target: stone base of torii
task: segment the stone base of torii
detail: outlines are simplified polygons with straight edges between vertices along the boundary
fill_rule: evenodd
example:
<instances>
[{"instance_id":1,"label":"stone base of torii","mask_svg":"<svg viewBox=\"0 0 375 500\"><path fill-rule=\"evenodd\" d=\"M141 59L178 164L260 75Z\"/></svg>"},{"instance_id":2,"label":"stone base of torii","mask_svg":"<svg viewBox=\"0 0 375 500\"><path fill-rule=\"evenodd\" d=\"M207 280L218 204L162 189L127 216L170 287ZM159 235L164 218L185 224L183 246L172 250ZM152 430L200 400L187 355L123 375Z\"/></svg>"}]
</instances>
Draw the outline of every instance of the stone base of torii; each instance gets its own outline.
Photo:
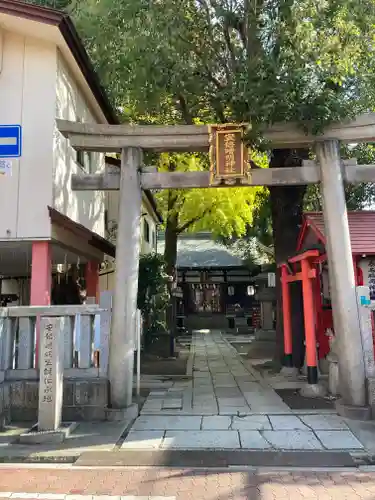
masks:
<instances>
[{"instance_id":1,"label":"stone base of torii","mask_svg":"<svg viewBox=\"0 0 375 500\"><path fill-rule=\"evenodd\" d=\"M116 277L110 343L109 368L111 407L117 409L129 407L132 401L134 317L136 313L138 270L140 239L141 193L145 189L211 187L209 172L158 173L142 167L142 149L157 151L209 151L209 134L207 126L139 126L86 124L58 121L59 130L70 139L71 146L80 150L110 152L121 152L122 160L121 172L98 175L73 176L72 187L76 190L120 190L116 261ZM358 166L352 162L341 162L339 151L339 142L369 142L375 139L375 113L359 117L352 122L330 126L321 136L306 135L292 124L282 124L265 131L264 135L273 148L313 148L316 154L317 163L308 162L302 167L253 170L250 178L240 181L240 185L248 186L261 185L300 185L320 182L323 199L334 325L338 343L340 376L343 408L361 408L367 405L366 382L355 283L344 188L344 181L355 183L375 181L375 165Z\"/></svg>"}]
</instances>

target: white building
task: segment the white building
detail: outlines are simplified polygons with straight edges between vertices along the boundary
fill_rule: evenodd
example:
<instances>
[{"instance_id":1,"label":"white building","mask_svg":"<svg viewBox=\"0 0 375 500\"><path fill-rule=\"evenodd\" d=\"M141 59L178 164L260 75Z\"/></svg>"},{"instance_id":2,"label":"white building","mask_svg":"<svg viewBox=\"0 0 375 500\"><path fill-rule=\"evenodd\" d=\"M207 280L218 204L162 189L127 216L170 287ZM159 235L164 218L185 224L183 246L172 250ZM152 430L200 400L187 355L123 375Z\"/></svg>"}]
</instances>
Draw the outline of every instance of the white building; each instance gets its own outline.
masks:
<instances>
[{"instance_id":1,"label":"white building","mask_svg":"<svg viewBox=\"0 0 375 500\"><path fill-rule=\"evenodd\" d=\"M141 254L156 252L158 244L157 239L157 232L158 226L162 221L161 217L157 209L155 200L150 191L144 191L143 195L141 219ZM119 202L119 191L106 192L106 212L105 216L106 222L108 240L115 242L116 238L118 210ZM100 290L114 290L115 284L114 278L115 266L115 259L108 258L100 273ZM115 169L120 168L120 160L107 156L106 163L107 168Z\"/></svg>"},{"instance_id":2,"label":"white building","mask_svg":"<svg viewBox=\"0 0 375 500\"><path fill-rule=\"evenodd\" d=\"M8 174L0 176L0 271L1 294L14 293L19 296L19 303L38 305L49 304L53 293L53 273L59 264L66 270L71 263L84 270L88 294L98 296L99 286L99 266L108 256L113 258L115 254L114 242L109 240L108 221L115 223L117 218L117 193L91 192L73 192L70 187L72 173L102 173L106 167L105 155L97 153L77 153L56 128L56 119L87 122L118 124L118 118L101 86L77 33L69 17L61 12L13 0L0 0L0 125L21 125L23 133L22 156L11 160ZM155 231L159 218L151 193L144 193L144 223L149 240L142 243L143 251L150 251L156 243ZM100 278L101 285L108 290L112 287L109 279ZM110 159L110 168L116 168L116 160Z\"/></svg>"}]
</instances>

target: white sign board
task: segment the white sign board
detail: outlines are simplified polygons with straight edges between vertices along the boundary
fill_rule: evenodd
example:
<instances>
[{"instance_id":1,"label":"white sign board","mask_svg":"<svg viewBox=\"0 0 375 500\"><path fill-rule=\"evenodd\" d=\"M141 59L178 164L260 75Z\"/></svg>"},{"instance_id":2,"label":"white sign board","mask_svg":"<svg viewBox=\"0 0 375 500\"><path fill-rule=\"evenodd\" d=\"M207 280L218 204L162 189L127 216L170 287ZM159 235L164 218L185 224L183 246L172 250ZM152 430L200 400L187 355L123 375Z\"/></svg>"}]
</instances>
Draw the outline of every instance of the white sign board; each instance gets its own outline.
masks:
<instances>
[{"instance_id":1,"label":"white sign board","mask_svg":"<svg viewBox=\"0 0 375 500\"><path fill-rule=\"evenodd\" d=\"M368 304L371 304L370 298L369 287L363 286L356 287L358 308L361 332L363 355L366 377L371 378L375 376L374 346L373 342L372 321L372 311Z\"/></svg>"},{"instance_id":2,"label":"white sign board","mask_svg":"<svg viewBox=\"0 0 375 500\"><path fill-rule=\"evenodd\" d=\"M268 273L268 287L275 287L276 285L276 277L275 273Z\"/></svg>"}]
</instances>

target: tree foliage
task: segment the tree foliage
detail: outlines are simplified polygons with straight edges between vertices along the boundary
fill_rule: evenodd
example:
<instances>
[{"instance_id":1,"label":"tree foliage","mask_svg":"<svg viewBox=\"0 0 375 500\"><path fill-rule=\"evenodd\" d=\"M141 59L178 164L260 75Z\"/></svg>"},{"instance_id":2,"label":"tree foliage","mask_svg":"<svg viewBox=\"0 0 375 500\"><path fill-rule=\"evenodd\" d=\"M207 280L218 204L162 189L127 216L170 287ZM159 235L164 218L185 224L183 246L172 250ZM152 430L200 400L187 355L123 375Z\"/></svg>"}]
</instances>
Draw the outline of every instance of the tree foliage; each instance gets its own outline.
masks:
<instances>
[{"instance_id":1,"label":"tree foliage","mask_svg":"<svg viewBox=\"0 0 375 500\"><path fill-rule=\"evenodd\" d=\"M375 3L371 0L298 0L166 0L162 2L154 0L34 0L41 4L66 8L73 15L105 85L122 111L124 119L148 122L184 123L237 121L250 123L249 140L256 144L264 126L279 121L309 121L315 132L328 122L341 119L372 108L375 78L373 53L374 45ZM214 231L227 236L233 231L241 236L253 216L247 202L260 201L254 208L258 226L248 232L261 236L270 234L264 194L245 193L196 190L186 194L166 192L158 197L166 215L167 200L176 200L174 205L178 211L181 227L188 224L191 229L204 228L213 223ZM349 207L361 207L371 194L367 186L352 186L347 188ZM309 187L305 202L308 209L321 207L317 186ZM188 160L180 156L178 169L196 168L197 159ZM231 221L230 214L238 208L241 200L245 200L244 209ZM222 206L216 218L212 217L214 207ZM175 163L177 158L171 158L168 163Z\"/></svg>"},{"instance_id":2,"label":"tree foliage","mask_svg":"<svg viewBox=\"0 0 375 500\"><path fill-rule=\"evenodd\" d=\"M348 210L357 210L369 208L375 206L375 191L373 183L363 183L359 184L345 184L346 201ZM375 146L372 144L358 144L354 145L342 145L341 157L345 159L356 159L359 165L367 165L375 163ZM304 207L306 211L322 211L323 207L320 186L316 185L309 185L304 200Z\"/></svg>"},{"instance_id":3,"label":"tree foliage","mask_svg":"<svg viewBox=\"0 0 375 500\"><path fill-rule=\"evenodd\" d=\"M258 133L264 125L282 120L311 120L316 128L327 122L349 116L368 108L373 95L373 29L375 14L374 1L336 0L260 0L150 0L84 0L71 6L99 69L118 104L134 106L138 114L151 113L163 120L191 122L198 118L204 121L244 121L250 123Z\"/></svg>"},{"instance_id":4,"label":"tree foliage","mask_svg":"<svg viewBox=\"0 0 375 500\"><path fill-rule=\"evenodd\" d=\"M166 310L169 302L168 283L168 277L164 260L159 254L145 254L140 257L139 267L138 288L138 307L141 311L144 322L144 338L145 346L148 347L154 334L159 334L166 331Z\"/></svg>"},{"instance_id":5,"label":"tree foliage","mask_svg":"<svg viewBox=\"0 0 375 500\"><path fill-rule=\"evenodd\" d=\"M349 117L373 107L374 81L374 42L375 2L368 0L360 2L353 0L272 0L165 0L161 2L154 0L83 0L76 2L72 0L70 6L98 69L113 98L124 113L124 118L167 123L184 122L237 121L250 123L249 141L257 144L264 126L280 121L308 121L315 132L330 121ZM372 193L367 186L347 186L347 197L350 208L362 206ZM266 203L261 203L255 210L257 226L250 231L261 237L270 234ZM189 200L201 200L194 215L206 214L201 224L209 218L206 200L212 194L200 192L189 194ZM321 207L317 186L309 187L305 202L308 209ZM187 203L187 220L191 218L191 204ZM233 225L242 227L241 217ZM232 197L227 193L226 202Z\"/></svg>"},{"instance_id":6,"label":"tree foliage","mask_svg":"<svg viewBox=\"0 0 375 500\"><path fill-rule=\"evenodd\" d=\"M156 196L165 221L175 220L174 231L179 234L188 230L193 232L210 229L214 236L225 236L229 237L233 235L241 236L246 233L247 227L252 221L252 212L258 190L254 188L210 188L212 189L166 190L160 191ZM171 172L180 171L198 171L207 170L207 162L197 155L171 154L162 154L158 166L159 171L167 171Z\"/></svg>"}]
</instances>

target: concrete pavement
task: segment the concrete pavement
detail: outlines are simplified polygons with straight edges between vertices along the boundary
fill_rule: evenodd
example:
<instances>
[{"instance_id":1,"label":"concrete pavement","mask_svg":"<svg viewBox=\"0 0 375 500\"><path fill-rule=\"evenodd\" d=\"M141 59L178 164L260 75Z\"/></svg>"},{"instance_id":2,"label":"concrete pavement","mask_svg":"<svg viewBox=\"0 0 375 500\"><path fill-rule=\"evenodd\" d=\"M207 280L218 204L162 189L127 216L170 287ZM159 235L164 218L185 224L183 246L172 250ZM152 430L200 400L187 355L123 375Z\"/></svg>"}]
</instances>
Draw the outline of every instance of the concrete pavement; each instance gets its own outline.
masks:
<instances>
[{"instance_id":1,"label":"concrete pavement","mask_svg":"<svg viewBox=\"0 0 375 500\"><path fill-rule=\"evenodd\" d=\"M345 499L375 500L375 468L361 466L360 456L370 455L365 448L374 437L370 422L361 435L351 432L352 423L341 419L332 411L292 411L273 390L273 386L246 362L219 332L205 333L196 332L193 337L191 362L192 380L170 380L151 391L139 417L134 423L128 435L122 434L121 423L102 437L99 449L87 447L74 465L0 465L0 500L275 500L341 500ZM95 436L95 427L91 425L90 436Z\"/></svg>"},{"instance_id":2,"label":"concrete pavement","mask_svg":"<svg viewBox=\"0 0 375 500\"><path fill-rule=\"evenodd\" d=\"M23 429L22 425L8 427L0 436L0 462L45 462L75 463L80 466L165 467L222 467L252 465L256 467L267 466L302 466L308 468L319 466L355 467L360 463L374 464L375 448L375 423L350 421L338 417L333 410L292 410L273 389L283 387L285 379L279 376L263 378L248 359L241 357L231 343L240 338L207 331L193 333L189 373L185 379L164 377L143 380L144 386L152 389L136 421L82 423L62 445L27 446L17 443L17 437ZM249 342L248 336L240 341Z\"/></svg>"},{"instance_id":3,"label":"concrete pavement","mask_svg":"<svg viewBox=\"0 0 375 500\"><path fill-rule=\"evenodd\" d=\"M192 372L192 380L176 381L168 388L151 391L142 409L140 416L135 422L121 447L124 450L161 450L166 449L193 450L212 450L216 449L241 450L330 450L364 451L365 447L352 432L344 419L337 416L333 410L308 410L296 412L287 406L267 381L240 356L221 333L204 331L193 333L191 351L193 367Z\"/></svg>"}]
</instances>

